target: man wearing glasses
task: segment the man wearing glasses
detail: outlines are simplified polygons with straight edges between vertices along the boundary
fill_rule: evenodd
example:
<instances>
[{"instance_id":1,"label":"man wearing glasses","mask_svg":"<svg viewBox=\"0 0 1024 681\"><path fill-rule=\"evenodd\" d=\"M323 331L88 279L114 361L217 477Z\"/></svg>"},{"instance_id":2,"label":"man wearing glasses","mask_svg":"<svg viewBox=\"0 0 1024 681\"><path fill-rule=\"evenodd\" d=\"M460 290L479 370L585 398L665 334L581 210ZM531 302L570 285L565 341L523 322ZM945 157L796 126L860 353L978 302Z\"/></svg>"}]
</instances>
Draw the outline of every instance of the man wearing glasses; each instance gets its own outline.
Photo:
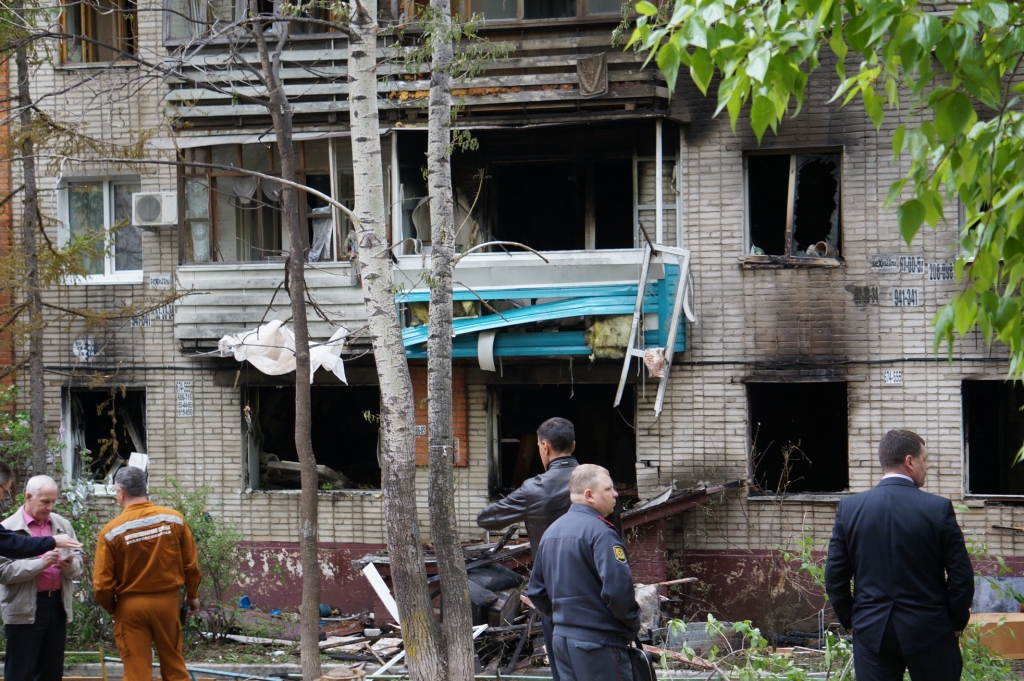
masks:
<instances>
[{"instance_id":1,"label":"man wearing glasses","mask_svg":"<svg viewBox=\"0 0 1024 681\"><path fill-rule=\"evenodd\" d=\"M12 559L22 559L35 557L56 549L76 549L81 548L81 544L69 535L45 536L41 537L23 536L0 526L0 557ZM15 477L11 468L5 462L0 462L0 494L4 495L0 503L0 513L5 514L9 511L13 504L13 486L15 482Z\"/></svg>"}]
</instances>

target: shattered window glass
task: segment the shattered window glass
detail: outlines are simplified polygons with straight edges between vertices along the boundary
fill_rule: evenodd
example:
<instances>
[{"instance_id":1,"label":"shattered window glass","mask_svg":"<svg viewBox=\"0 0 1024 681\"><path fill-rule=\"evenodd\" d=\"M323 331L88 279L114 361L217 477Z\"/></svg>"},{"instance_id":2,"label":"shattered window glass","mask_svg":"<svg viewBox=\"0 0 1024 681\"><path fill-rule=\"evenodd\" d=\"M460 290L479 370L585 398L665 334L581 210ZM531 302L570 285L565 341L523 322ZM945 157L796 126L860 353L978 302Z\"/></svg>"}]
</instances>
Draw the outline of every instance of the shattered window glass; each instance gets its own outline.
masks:
<instances>
[{"instance_id":1,"label":"shattered window glass","mask_svg":"<svg viewBox=\"0 0 1024 681\"><path fill-rule=\"evenodd\" d=\"M809 154L751 154L746 159L747 222L749 233L748 255L763 256L784 256L798 258L839 258L841 253L841 156L838 152Z\"/></svg>"}]
</instances>

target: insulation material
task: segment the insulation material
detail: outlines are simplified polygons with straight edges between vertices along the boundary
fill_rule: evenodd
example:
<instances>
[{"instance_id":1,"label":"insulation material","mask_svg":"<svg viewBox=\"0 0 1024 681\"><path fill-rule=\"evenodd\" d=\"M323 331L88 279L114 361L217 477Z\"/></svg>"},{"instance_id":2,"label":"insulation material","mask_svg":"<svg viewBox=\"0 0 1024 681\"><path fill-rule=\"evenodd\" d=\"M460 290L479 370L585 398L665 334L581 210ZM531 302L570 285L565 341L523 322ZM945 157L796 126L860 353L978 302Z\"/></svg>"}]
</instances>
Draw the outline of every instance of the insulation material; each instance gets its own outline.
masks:
<instances>
[{"instance_id":1,"label":"insulation material","mask_svg":"<svg viewBox=\"0 0 1024 681\"><path fill-rule=\"evenodd\" d=\"M652 378L660 378L664 376L665 358L665 348L649 348L644 351L643 361Z\"/></svg>"},{"instance_id":2,"label":"insulation material","mask_svg":"<svg viewBox=\"0 0 1024 681\"><path fill-rule=\"evenodd\" d=\"M280 375L292 372L296 369L294 333L279 320L274 320L251 331L241 334L224 336L218 343L219 353L224 357L233 355L238 362L249 361L252 366L263 373L270 375ZM343 363L341 356L347 331L346 327L339 327L332 335L328 342L321 344L310 342L310 382L312 383L315 372L322 367L333 373L343 382L347 383Z\"/></svg>"},{"instance_id":3,"label":"insulation material","mask_svg":"<svg viewBox=\"0 0 1024 681\"><path fill-rule=\"evenodd\" d=\"M411 302L407 304L410 314L409 326L412 327L428 325L429 319L429 302ZM473 300L457 301L453 301L453 318L478 317L477 302Z\"/></svg>"},{"instance_id":4,"label":"insulation material","mask_svg":"<svg viewBox=\"0 0 1024 681\"><path fill-rule=\"evenodd\" d=\"M607 94L609 88L608 81L607 63L606 52L594 56L578 58L576 62L579 84L580 95L586 97L593 97Z\"/></svg>"},{"instance_id":5,"label":"insulation material","mask_svg":"<svg viewBox=\"0 0 1024 681\"><path fill-rule=\"evenodd\" d=\"M592 349L591 359L621 359L625 357L633 318L629 315L615 315L613 316L595 316L592 324L585 332L584 336L586 344Z\"/></svg>"}]
</instances>

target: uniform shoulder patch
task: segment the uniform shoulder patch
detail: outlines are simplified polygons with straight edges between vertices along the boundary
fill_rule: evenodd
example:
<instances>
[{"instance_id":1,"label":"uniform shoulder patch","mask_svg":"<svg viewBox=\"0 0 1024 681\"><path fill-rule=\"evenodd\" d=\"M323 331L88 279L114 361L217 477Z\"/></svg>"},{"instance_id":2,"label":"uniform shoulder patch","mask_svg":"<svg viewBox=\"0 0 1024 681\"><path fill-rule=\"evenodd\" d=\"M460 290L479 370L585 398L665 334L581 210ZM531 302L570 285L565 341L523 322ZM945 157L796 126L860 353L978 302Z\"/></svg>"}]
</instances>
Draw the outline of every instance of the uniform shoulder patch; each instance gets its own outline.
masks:
<instances>
[{"instance_id":1,"label":"uniform shoulder patch","mask_svg":"<svg viewBox=\"0 0 1024 681\"><path fill-rule=\"evenodd\" d=\"M624 547L619 545L615 545L613 551L616 560L625 564L626 560L626 555Z\"/></svg>"}]
</instances>

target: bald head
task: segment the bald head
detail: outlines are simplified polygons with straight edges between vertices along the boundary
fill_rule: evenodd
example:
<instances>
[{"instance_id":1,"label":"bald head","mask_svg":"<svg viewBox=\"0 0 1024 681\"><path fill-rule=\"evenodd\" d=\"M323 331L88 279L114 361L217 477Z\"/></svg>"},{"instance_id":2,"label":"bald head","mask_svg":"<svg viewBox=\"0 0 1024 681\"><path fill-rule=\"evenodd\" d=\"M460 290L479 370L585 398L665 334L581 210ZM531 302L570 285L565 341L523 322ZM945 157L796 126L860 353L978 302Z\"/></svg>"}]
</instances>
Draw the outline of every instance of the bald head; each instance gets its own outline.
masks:
<instances>
[{"instance_id":1,"label":"bald head","mask_svg":"<svg viewBox=\"0 0 1024 681\"><path fill-rule=\"evenodd\" d=\"M25 501L24 509L36 521L44 524L48 522L59 494L56 482L49 476L41 475L30 478L26 484Z\"/></svg>"},{"instance_id":2,"label":"bald head","mask_svg":"<svg viewBox=\"0 0 1024 681\"><path fill-rule=\"evenodd\" d=\"M586 505L596 510L602 517L606 517L614 511L618 494L615 490L608 470L603 467L592 464L584 464L577 467L573 472L570 478L569 485L570 498L572 503Z\"/></svg>"}]
</instances>

